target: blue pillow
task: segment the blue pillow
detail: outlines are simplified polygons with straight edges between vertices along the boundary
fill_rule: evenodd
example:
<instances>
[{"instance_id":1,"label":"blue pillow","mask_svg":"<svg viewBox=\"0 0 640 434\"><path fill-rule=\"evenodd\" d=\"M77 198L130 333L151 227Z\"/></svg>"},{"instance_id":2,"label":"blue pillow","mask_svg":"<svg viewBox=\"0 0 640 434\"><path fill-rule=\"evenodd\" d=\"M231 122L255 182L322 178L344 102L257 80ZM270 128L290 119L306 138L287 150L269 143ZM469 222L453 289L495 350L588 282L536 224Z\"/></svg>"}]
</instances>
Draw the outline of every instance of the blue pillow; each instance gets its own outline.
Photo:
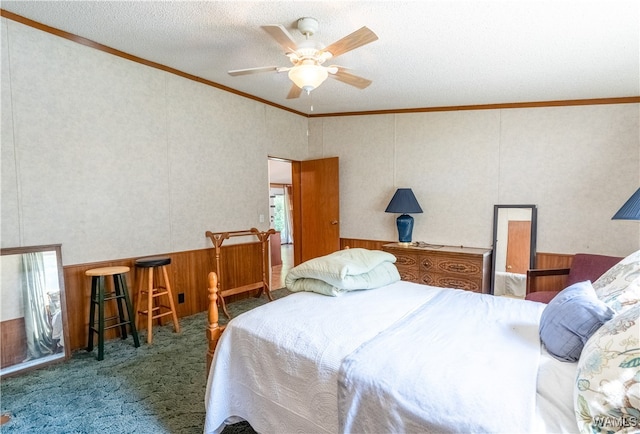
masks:
<instances>
[{"instance_id":1,"label":"blue pillow","mask_svg":"<svg viewBox=\"0 0 640 434\"><path fill-rule=\"evenodd\" d=\"M584 345L591 335L597 331L602 325L614 316L614 311L598 299L590 281L576 283L566 288L553 298L544 310L541 316L539 331L541 340L550 354L559 360L573 362L578 361Z\"/></svg>"}]
</instances>

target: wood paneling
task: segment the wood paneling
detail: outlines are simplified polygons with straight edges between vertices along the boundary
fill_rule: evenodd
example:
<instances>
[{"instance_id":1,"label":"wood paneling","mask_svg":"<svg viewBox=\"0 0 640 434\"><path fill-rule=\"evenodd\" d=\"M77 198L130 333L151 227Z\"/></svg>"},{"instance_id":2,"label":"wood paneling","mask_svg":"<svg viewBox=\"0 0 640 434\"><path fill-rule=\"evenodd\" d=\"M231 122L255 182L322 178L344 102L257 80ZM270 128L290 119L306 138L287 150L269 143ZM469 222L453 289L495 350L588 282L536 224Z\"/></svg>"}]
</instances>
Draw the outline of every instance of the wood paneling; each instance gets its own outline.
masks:
<instances>
[{"instance_id":1,"label":"wood paneling","mask_svg":"<svg viewBox=\"0 0 640 434\"><path fill-rule=\"evenodd\" d=\"M363 248L371 250L382 250L382 246L393 241L370 240L347 238L340 238L340 249L351 248Z\"/></svg>"},{"instance_id":2,"label":"wood paneling","mask_svg":"<svg viewBox=\"0 0 640 434\"><path fill-rule=\"evenodd\" d=\"M270 236L269 240L270 244L270 248L271 266L277 266L282 264L281 249L281 232L277 232Z\"/></svg>"},{"instance_id":3,"label":"wood paneling","mask_svg":"<svg viewBox=\"0 0 640 434\"><path fill-rule=\"evenodd\" d=\"M215 253L214 248L166 254L171 257L172 262L168 269L179 318L205 311L208 305L207 282L208 273L214 269ZM103 262L73 265L64 267L64 276L68 309L70 344L72 351L86 346L89 313L90 281L84 274L87 269L110 266L129 266L131 270L127 277L127 282L134 305L137 297L136 271L134 265L135 258L130 258ZM236 287L260 280L262 255L259 242L222 246L222 263L226 287ZM536 256L536 268L561 268L570 267L573 255L538 252ZM347 247L382 250L382 246L391 241L341 238L340 243L341 250ZM547 277L540 282L542 290L555 290L564 288L566 277ZM256 292L227 297L227 303L254 295ZM109 330L108 338L116 337L116 330ZM179 304L177 298L179 294L184 294L184 302ZM4 338L4 325L2 331Z\"/></svg>"},{"instance_id":4,"label":"wood paneling","mask_svg":"<svg viewBox=\"0 0 640 434\"><path fill-rule=\"evenodd\" d=\"M570 268L574 255L570 254L563 254L536 252L536 269L547 269ZM566 285L567 278L566 274L561 276L546 276L543 278L536 279L536 291L558 291L564 289Z\"/></svg>"},{"instance_id":5,"label":"wood paneling","mask_svg":"<svg viewBox=\"0 0 640 434\"><path fill-rule=\"evenodd\" d=\"M207 280L208 273L214 270L215 253L214 248L158 255L171 257L172 261L167 268L176 306L178 317L182 317L205 311L208 305ZM64 274L69 324L70 346L72 350L86 347L90 301L90 278L84 275L88 269L111 266L128 266L131 270L127 276L127 285L135 307L137 299L137 282L138 274L134 265L135 258L124 259L94 263L72 265L64 267ZM261 261L262 255L260 242L222 246L222 265L226 287L241 286L261 279L262 273ZM227 298L227 303L257 294L255 290L253 293L241 294ZM117 336L117 330L107 330L106 338L113 338ZM184 294L184 303L178 303L179 294Z\"/></svg>"},{"instance_id":6,"label":"wood paneling","mask_svg":"<svg viewBox=\"0 0 640 434\"><path fill-rule=\"evenodd\" d=\"M25 322L24 318L18 318L0 322L1 349L0 367L5 368L23 362L27 356L26 333Z\"/></svg>"}]
</instances>

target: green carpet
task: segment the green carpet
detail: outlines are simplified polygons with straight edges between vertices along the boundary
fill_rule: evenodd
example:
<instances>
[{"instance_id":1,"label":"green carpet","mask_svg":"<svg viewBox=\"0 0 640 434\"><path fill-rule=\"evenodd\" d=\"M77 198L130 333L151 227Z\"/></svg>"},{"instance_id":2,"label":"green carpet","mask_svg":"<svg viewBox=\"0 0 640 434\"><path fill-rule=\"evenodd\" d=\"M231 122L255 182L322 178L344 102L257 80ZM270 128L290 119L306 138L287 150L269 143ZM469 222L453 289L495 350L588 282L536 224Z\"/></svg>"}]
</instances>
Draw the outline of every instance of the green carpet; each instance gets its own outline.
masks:
<instances>
[{"instance_id":1,"label":"green carpet","mask_svg":"<svg viewBox=\"0 0 640 434\"><path fill-rule=\"evenodd\" d=\"M80 350L73 353L69 361L0 381L1 414L10 414L11 420L0 428L3 433L154 433L202 433L205 419L204 398L206 383L206 312L179 319L182 331L178 334L174 333L172 324L154 328L154 344L146 345L146 330L140 333L141 346L135 349L131 338L110 340L105 343L105 359L97 362L95 354ZM227 305L232 317L266 302L266 296L238 301ZM223 434L254 434L253 430L246 422L224 428ZM271 292L275 299L290 294L285 288ZM221 314L221 324L226 319Z\"/></svg>"}]
</instances>

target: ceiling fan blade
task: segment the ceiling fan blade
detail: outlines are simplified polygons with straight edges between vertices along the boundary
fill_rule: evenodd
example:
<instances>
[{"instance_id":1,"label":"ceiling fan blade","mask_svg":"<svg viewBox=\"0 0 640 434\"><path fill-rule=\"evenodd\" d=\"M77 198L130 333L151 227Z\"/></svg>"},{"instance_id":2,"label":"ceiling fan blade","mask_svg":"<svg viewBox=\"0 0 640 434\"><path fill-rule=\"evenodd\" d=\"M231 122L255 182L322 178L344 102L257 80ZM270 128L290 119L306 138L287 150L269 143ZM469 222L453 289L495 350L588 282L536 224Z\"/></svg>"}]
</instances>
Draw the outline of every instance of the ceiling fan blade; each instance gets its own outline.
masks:
<instances>
[{"instance_id":1,"label":"ceiling fan blade","mask_svg":"<svg viewBox=\"0 0 640 434\"><path fill-rule=\"evenodd\" d=\"M329 74L329 77L335 78L335 79L358 88L363 89L369 86L372 82L372 81L356 75L350 73L339 67L338 70L335 74Z\"/></svg>"},{"instance_id":2,"label":"ceiling fan blade","mask_svg":"<svg viewBox=\"0 0 640 434\"><path fill-rule=\"evenodd\" d=\"M264 30L285 50L285 53L289 53L295 51L297 46L296 42L287 30L281 25L266 25L260 27Z\"/></svg>"},{"instance_id":3,"label":"ceiling fan blade","mask_svg":"<svg viewBox=\"0 0 640 434\"><path fill-rule=\"evenodd\" d=\"M376 34L365 26L358 30L331 44L322 50L324 52L330 52L333 58L359 47L372 42L378 39Z\"/></svg>"},{"instance_id":4,"label":"ceiling fan blade","mask_svg":"<svg viewBox=\"0 0 640 434\"><path fill-rule=\"evenodd\" d=\"M236 70L232 70L228 71L228 74L232 76L246 75L250 74L266 72L278 71L279 68L275 66L271 66L267 67L259 67L243 69Z\"/></svg>"},{"instance_id":5,"label":"ceiling fan blade","mask_svg":"<svg viewBox=\"0 0 640 434\"><path fill-rule=\"evenodd\" d=\"M294 99L299 98L302 92L302 89L297 86L298 85L292 84L292 86L286 98L289 99Z\"/></svg>"}]
</instances>

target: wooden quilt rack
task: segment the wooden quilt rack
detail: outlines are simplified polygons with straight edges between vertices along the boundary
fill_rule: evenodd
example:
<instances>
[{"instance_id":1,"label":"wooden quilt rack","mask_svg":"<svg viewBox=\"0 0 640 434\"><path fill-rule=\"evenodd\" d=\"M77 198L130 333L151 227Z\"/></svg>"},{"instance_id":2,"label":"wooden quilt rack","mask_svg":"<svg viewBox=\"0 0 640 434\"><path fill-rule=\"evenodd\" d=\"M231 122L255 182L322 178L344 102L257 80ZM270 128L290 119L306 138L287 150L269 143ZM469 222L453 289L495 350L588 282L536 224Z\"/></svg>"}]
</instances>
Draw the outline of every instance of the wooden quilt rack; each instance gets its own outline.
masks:
<instances>
[{"instance_id":1,"label":"wooden quilt rack","mask_svg":"<svg viewBox=\"0 0 640 434\"><path fill-rule=\"evenodd\" d=\"M270 235L275 234L275 230L261 231L255 228L247 230L213 233L215 232L206 231L206 236L210 238L215 248L215 271L217 275L218 298L225 314L227 318L231 318L228 312L224 298L225 297L259 289L261 290L255 297L261 296L263 291L265 292L269 301L274 301L270 292L270 275L267 264L269 251L268 246ZM221 264L221 247L224 241L232 237L248 236L255 235L261 244L262 262L262 278L260 281L233 288L223 289L222 284L223 278Z\"/></svg>"}]
</instances>

